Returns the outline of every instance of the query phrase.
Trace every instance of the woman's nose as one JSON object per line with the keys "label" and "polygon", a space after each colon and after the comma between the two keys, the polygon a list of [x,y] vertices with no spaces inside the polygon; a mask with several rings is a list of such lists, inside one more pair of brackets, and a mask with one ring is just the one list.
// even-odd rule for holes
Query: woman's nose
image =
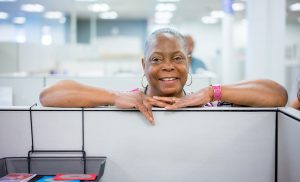
{"label": "woman's nose", "polygon": [[167,71],[173,71],[175,69],[173,63],[170,61],[166,61],[163,65],[162,70]]}

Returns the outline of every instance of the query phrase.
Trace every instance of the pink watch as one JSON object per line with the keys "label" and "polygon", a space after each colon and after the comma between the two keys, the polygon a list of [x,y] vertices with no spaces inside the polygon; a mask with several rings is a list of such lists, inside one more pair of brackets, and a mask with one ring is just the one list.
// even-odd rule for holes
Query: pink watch
{"label": "pink watch", "polygon": [[221,101],[222,96],[221,91],[221,86],[218,84],[214,85],[212,85],[214,96],[213,100],[216,101]]}

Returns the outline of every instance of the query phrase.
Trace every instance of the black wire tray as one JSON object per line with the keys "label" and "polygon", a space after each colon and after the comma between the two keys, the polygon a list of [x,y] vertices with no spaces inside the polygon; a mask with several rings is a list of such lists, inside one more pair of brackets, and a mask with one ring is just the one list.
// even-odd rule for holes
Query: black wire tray
{"label": "black wire tray", "polygon": [[0,159],[0,178],[10,173],[27,173],[36,174],[38,175],[29,181],[36,181],[44,176],[54,176],[59,173],[70,174],[85,174],[83,173],[89,174],[93,173],[97,174],[97,178],[96,178],[95,182],[100,182],[102,175],[103,177],[106,161],[106,157],[84,157],[86,158],[78,157],[41,157],[9,157]]}

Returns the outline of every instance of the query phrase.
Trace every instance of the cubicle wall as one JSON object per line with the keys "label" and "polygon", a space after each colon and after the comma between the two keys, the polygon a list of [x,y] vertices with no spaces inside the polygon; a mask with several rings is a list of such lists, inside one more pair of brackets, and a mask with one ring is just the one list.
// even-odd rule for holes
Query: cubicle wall
{"label": "cubicle wall", "polygon": [[[74,109],[48,108],[33,107],[32,113],[34,148],[42,150],[64,150],[68,149],[80,150],[82,146],[82,118],[84,118],[84,146],[88,156],[108,156],[103,182],[117,182],[151,182],[155,181],[172,182],[192,181],[229,182],[238,181],[275,182],[275,150],[276,109],[210,108],[185,109],[173,111],[166,111],[162,109],[154,109],[154,115],[156,122],[155,126],[150,125],[140,113],[135,110],[120,110],[113,108]],[[0,157],[17,156],[25,156],[31,148],[30,117],[29,108],[11,107],[9,108],[0,108],[0,143],[1,147]]]}
{"label": "cubicle wall", "polygon": [[300,112],[296,110],[289,108],[279,109],[278,118],[278,182],[300,182],[300,175],[299,171],[300,167],[300,156],[299,158],[300,150]]}
{"label": "cubicle wall", "polygon": [[[39,103],[39,94],[45,86],[51,85],[61,80],[67,79],[76,81],[93,86],[119,91],[128,91],[133,89],[142,87],[141,83],[142,75],[138,76],[129,76],[99,77],[92,76],[88,77],[80,76],[0,76],[0,87],[9,87],[12,89],[13,101],[13,106],[20,106],[31,105],[34,103]],[[211,84],[213,80],[213,77],[193,76],[193,82],[191,86],[186,86],[184,90],[191,91],[196,91],[202,88]],[[1,101],[1,95],[0,100]],[[7,96],[2,96],[3,97]]]}

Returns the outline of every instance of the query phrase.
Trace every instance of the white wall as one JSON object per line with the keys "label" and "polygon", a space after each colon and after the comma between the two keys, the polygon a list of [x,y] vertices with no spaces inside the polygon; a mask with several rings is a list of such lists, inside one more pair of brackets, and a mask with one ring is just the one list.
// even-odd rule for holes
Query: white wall
{"label": "white wall", "polygon": [[286,74],[286,87],[288,91],[289,95],[289,100],[297,99],[296,98],[299,87],[298,85],[300,81],[300,23],[287,23],[286,30],[286,42],[285,40],[286,52],[285,68]]}
{"label": "white wall", "polygon": [[[16,43],[8,42],[7,42],[0,43],[0,73],[7,73],[19,71],[19,61],[18,50],[18,46]],[[1,31],[1,27],[0,29]]]}

